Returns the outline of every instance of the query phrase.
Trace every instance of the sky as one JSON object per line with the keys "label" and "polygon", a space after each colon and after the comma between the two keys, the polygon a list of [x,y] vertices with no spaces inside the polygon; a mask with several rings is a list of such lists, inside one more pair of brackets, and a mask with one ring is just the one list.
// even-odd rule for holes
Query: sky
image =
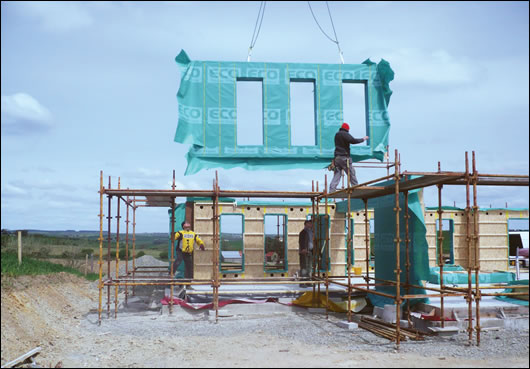
{"label": "sky", "polygon": [[[246,61],[261,2],[1,2],[1,229],[99,230],[99,171],[116,186],[120,177],[121,188],[171,189],[172,171],[176,171],[178,189],[211,189],[216,170],[207,170],[185,177],[187,145],[173,142],[178,120],[177,94],[181,76],[174,59],[183,48],[192,60]],[[403,171],[436,171],[439,160],[442,170],[464,171],[465,151],[476,151],[477,170],[482,173],[529,174],[529,2],[328,2],[345,63],[358,64],[367,59],[388,61],[395,73],[388,110],[391,124],[389,147],[400,151]],[[267,2],[260,32],[252,53],[252,61],[267,62],[340,63],[337,47],[318,28],[306,2]],[[326,170],[248,171],[238,168],[218,170],[221,189],[310,191],[312,180],[323,183]],[[478,202],[480,207],[529,207],[528,187],[478,187]],[[137,211],[136,232],[168,232],[167,208],[142,208]],[[465,187],[444,187],[444,205],[465,206]],[[334,37],[325,2],[310,2],[323,31]],[[386,170],[361,168],[356,171],[360,183],[386,175]],[[436,188],[425,189],[426,206],[437,206]]]}

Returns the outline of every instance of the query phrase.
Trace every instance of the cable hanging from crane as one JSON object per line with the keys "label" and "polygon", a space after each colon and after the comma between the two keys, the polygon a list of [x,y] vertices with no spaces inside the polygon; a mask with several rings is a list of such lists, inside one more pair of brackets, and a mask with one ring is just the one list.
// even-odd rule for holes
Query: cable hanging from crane
{"label": "cable hanging from crane", "polygon": [[[251,61],[250,60],[253,48],[254,47],[260,32],[261,26],[263,19],[266,3],[266,1],[262,1],[259,9],[254,30],[251,41],[248,51],[247,62]],[[259,25],[258,27],[258,23],[259,21]]]}
{"label": "cable hanging from crane", "polygon": [[343,55],[338,39],[329,6],[327,1],[326,0],[326,4],[334,33],[335,37],[335,39],[333,39],[329,36],[326,33],[322,28],[318,22],[318,21],[312,9],[310,2],[308,0],[307,4],[308,3],[311,13],[317,25],[323,34],[331,41],[337,45],[341,62],[341,64],[344,64],[344,60]]}

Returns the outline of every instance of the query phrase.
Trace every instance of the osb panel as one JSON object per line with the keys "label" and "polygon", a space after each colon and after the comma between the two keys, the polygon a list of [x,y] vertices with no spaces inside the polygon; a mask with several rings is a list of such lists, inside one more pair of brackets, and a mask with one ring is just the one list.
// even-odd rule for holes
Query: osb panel
{"label": "osb panel", "polygon": [[298,234],[296,236],[292,235],[289,235],[287,239],[288,244],[287,246],[288,250],[292,250],[298,252],[299,246],[298,241],[299,243],[299,238]]}
{"label": "osb panel", "polygon": [[479,238],[479,242],[480,248],[485,247],[491,246],[502,247],[508,249],[508,239],[507,235],[492,235],[490,236],[483,236]]}
{"label": "osb panel", "polygon": [[337,250],[331,249],[330,255],[331,259],[331,263],[345,263],[346,261],[346,250]]}
{"label": "osb panel", "polygon": [[213,276],[212,267],[200,266],[195,266],[194,269],[194,278],[197,279],[209,279],[213,278]]}
{"label": "osb panel", "polygon": [[[263,277],[264,270],[263,265],[264,264],[256,265],[249,265],[245,264],[245,271],[244,273],[246,278],[259,278]],[[247,262],[247,256],[245,256],[245,262],[246,264]]]}
{"label": "osb panel", "polygon": [[529,213],[528,209],[524,209],[526,210],[517,211],[509,210],[508,213],[509,218],[527,218],[529,217]]}
{"label": "osb panel", "polygon": [[495,270],[507,271],[509,267],[508,266],[508,261],[506,260],[499,260],[493,261],[495,260],[489,260],[487,261],[481,260],[480,265],[480,271],[497,271]]}
{"label": "osb panel", "polygon": [[330,232],[333,233],[344,233],[345,231],[346,222],[345,219],[339,219],[337,220],[333,220],[331,221]]}
{"label": "osb panel", "polygon": [[494,210],[492,211],[480,211],[479,214],[479,222],[484,221],[506,221],[506,215],[505,211],[499,210]]}
{"label": "osb panel", "polygon": [[484,248],[480,249],[480,254],[479,254],[481,262],[484,260],[491,259],[497,259],[508,260],[508,248]]}
{"label": "osb panel", "polygon": [[245,235],[244,240],[244,248],[245,252],[248,248],[259,248],[263,253],[264,249],[264,240],[263,236],[251,235]]}
{"label": "osb panel", "polygon": [[294,250],[288,250],[288,255],[287,253],[288,259],[288,263],[289,269],[290,271],[292,266],[295,269],[299,269],[299,256],[298,249]]}
{"label": "osb panel", "polygon": [[247,220],[245,216],[245,220],[244,229],[245,233],[264,233],[264,222],[262,221],[251,220]]}
{"label": "osb panel", "polygon": [[205,234],[212,233],[213,229],[213,225],[212,221],[208,221],[196,220],[195,223],[194,227],[194,231],[198,234]]}
{"label": "osb panel", "polygon": [[346,267],[344,264],[340,265],[334,265],[332,264],[330,272],[331,277],[332,276],[345,276],[346,274]]}
{"label": "osb panel", "polygon": [[263,271],[264,255],[264,251],[262,250],[246,250],[245,253],[245,265],[250,264],[248,265],[253,264],[260,263],[261,265],[261,274]]}
{"label": "osb panel", "polygon": [[213,214],[213,207],[212,205],[202,204],[195,204],[194,213],[194,215],[195,219],[200,218],[211,218]]}
{"label": "osb panel", "polygon": [[211,268],[212,262],[212,258],[213,250],[209,249],[203,251],[201,250],[194,251],[194,255],[193,257],[194,261],[194,265],[208,264]]}
{"label": "osb panel", "polygon": [[331,248],[344,248],[346,247],[346,243],[345,238],[344,236],[334,235],[330,237],[330,244]]}
{"label": "osb panel", "polygon": [[507,228],[507,223],[479,223],[479,235],[485,234],[484,235],[488,236],[492,234],[501,235],[507,236],[508,233]]}

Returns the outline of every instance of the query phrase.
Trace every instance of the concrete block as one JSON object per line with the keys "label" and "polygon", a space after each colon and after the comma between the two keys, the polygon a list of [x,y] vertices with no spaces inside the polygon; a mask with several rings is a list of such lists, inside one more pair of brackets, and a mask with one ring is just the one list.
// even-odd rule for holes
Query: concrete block
{"label": "concrete block", "polygon": [[374,306],[373,313],[374,318],[381,318],[382,320],[383,316],[384,308],[378,306]]}
{"label": "concrete block", "polygon": [[505,324],[505,320],[504,319],[492,318],[482,318],[481,317],[480,322],[481,329],[503,328],[504,328]]}
{"label": "concrete block", "polygon": [[354,322],[342,321],[341,321],[336,324],[340,327],[343,328],[350,330],[357,328],[358,328],[358,324]]}
{"label": "concrete block", "polygon": [[395,323],[396,321],[396,305],[384,305],[384,309],[382,319],[386,322],[391,323]]}
{"label": "concrete block", "polygon": [[450,336],[458,334],[459,330],[460,329],[456,326],[452,326],[454,327],[443,327],[445,328],[439,327],[429,327],[428,330],[439,336]]}

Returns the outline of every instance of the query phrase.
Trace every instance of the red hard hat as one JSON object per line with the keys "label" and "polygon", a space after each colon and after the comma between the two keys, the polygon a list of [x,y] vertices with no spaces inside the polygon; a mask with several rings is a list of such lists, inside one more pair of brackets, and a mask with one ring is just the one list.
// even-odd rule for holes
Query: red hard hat
{"label": "red hard hat", "polygon": [[347,123],[343,123],[341,127],[342,128],[347,130],[348,132],[350,127]]}

